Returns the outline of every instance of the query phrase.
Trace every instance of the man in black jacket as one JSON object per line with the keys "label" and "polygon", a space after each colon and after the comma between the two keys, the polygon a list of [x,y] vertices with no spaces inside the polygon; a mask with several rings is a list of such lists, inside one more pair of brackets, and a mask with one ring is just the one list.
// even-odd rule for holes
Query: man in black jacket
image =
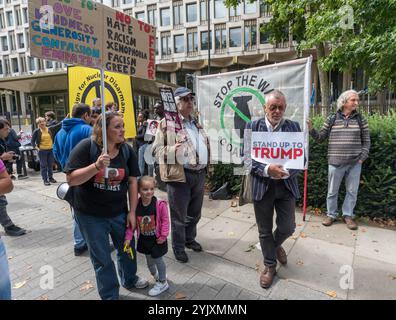
{"label": "man in black jacket", "polygon": [[[20,236],[26,233],[26,230],[19,227],[14,224],[8,215],[6,207],[8,203],[5,195],[0,195],[0,224],[4,227],[6,235],[15,236]],[[4,139],[9,135],[10,125],[7,120],[0,119],[0,159],[4,161],[6,165],[7,161],[13,161],[14,156],[15,158],[15,153],[11,151],[7,151],[7,147]]]}

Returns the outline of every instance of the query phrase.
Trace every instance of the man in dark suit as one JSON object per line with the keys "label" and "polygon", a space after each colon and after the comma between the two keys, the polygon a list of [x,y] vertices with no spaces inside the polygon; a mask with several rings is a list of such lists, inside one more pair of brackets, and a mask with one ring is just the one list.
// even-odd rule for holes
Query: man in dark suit
{"label": "man in dark suit", "polygon": [[[260,277],[260,285],[264,288],[269,288],[273,281],[276,271],[277,260],[282,264],[287,264],[287,259],[286,253],[281,245],[288,237],[292,235],[295,229],[295,199],[300,196],[298,187],[297,178],[298,170],[286,170],[279,164],[264,164],[251,159],[250,153],[251,151],[251,131],[286,132],[296,132],[301,131],[300,127],[298,123],[290,120],[284,119],[284,115],[286,108],[286,98],[282,92],[275,90],[266,95],[266,103],[263,107],[267,116],[247,124],[245,130],[245,141],[244,145],[245,163],[248,167],[251,176],[253,201],[255,214],[258,227],[261,248],[263,255],[265,268]],[[277,228],[273,234],[273,220],[274,208],[277,214],[276,221]]]}

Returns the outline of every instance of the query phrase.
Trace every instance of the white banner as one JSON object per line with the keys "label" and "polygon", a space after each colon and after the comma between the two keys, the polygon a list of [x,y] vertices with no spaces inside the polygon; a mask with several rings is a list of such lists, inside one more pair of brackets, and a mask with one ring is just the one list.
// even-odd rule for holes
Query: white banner
{"label": "white banner", "polygon": [[252,159],[265,164],[279,164],[288,169],[304,169],[304,132],[252,132],[251,145],[252,145],[251,152],[251,157]]}
{"label": "white banner", "polygon": [[197,77],[196,89],[198,100],[198,107],[202,123],[210,139],[213,160],[225,163],[241,163],[241,147],[243,143],[244,128],[247,122],[264,117],[265,94],[275,89],[282,91],[286,97],[287,106],[285,114],[285,118],[298,122],[304,133],[304,146],[306,150],[305,155],[308,156],[308,133],[306,129],[306,122],[309,112],[309,103],[311,84],[311,67],[312,57],[287,62],[233,72]]}

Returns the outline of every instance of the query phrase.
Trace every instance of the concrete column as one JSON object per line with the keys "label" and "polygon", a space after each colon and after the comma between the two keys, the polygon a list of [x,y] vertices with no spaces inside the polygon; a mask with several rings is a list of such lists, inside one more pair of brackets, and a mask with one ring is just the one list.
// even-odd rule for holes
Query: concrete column
{"label": "concrete column", "polygon": [[170,82],[174,84],[178,83],[177,82],[177,79],[175,71],[174,73],[173,71],[170,75],[170,80],[171,80]]}
{"label": "concrete column", "polygon": [[19,92],[20,96],[20,106],[21,116],[24,118],[26,118],[26,101],[24,92],[21,91]]}

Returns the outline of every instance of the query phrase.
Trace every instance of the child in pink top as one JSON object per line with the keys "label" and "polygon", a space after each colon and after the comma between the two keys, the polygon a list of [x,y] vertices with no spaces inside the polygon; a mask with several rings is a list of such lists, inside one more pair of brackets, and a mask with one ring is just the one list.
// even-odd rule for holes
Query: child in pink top
{"label": "child in pink top", "polygon": [[[166,276],[166,266],[163,257],[168,252],[167,238],[169,231],[169,218],[167,205],[166,201],[157,199],[154,195],[155,181],[153,177],[148,176],[144,176],[138,180],[138,189],[140,196],[136,210],[137,247],[138,252],[145,254],[149,270],[156,280],[156,285],[147,293],[151,296],[156,296],[167,290],[169,287]],[[128,227],[125,237],[125,247],[129,248],[133,235],[134,230]]]}

